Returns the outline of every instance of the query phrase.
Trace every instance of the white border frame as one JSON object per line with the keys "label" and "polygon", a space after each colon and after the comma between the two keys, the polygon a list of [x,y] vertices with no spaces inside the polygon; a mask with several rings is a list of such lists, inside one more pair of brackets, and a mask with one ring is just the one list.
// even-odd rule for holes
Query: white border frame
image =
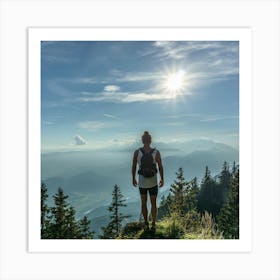
{"label": "white border frame", "polygon": [[[29,158],[28,180],[29,188],[29,205],[28,246],[29,252],[132,252],[246,252],[250,252],[252,248],[252,132],[252,63],[251,30],[247,28],[193,28],[177,27],[145,28],[141,27],[129,28],[102,28],[29,28],[28,55],[29,72],[28,79],[29,111],[29,148],[28,152]],[[40,63],[41,41],[51,41],[53,40],[65,41],[70,40],[80,41],[85,40],[107,41],[122,40],[130,41],[137,40],[165,40],[172,41],[187,40],[239,41],[239,50],[240,58],[239,65],[240,85],[239,89],[240,103],[240,117],[239,121],[240,127],[240,226],[240,238],[236,240],[40,240],[40,190],[41,178],[40,169],[41,159],[40,124],[41,120],[40,109],[40,95],[41,89],[40,84],[41,74]]]}

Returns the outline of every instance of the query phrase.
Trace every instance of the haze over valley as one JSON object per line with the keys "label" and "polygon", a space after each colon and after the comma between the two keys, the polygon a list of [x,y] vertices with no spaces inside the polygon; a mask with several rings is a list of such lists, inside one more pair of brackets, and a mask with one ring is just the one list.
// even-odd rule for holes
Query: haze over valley
{"label": "haze over valley", "polygon": [[[131,181],[131,163],[133,152],[137,147],[135,144],[130,146],[112,150],[50,152],[42,154],[42,180],[47,185],[49,194],[49,203],[51,203],[52,196],[60,186],[69,197],[69,201],[75,208],[78,219],[84,215],[90,216],[92,223],[92,228],[98,232],[101,225],[105,225],[109,218],[107,208],[111,201],[111,194],[115,183],[120,187],[128,206],[123,211],[132,215],[131,220],[139,219],[140,215],[139,192],[138,188],[133,187]],[[231,163],[239,161],[238,150],[226,145],[209,140],[198,139],[175,144],[157,143],[154,146],[160,150],[162,157],[164,168],[165,185],[159,192],[159,202],[161,196],[169,192],[170,185],[175,178],[175,173],[179,167],[183,167],[185,179],[190,180],[196,176],[199,181],[204,174],[206,164],[211,171],[213,176],[220,170],[224,161]]]}

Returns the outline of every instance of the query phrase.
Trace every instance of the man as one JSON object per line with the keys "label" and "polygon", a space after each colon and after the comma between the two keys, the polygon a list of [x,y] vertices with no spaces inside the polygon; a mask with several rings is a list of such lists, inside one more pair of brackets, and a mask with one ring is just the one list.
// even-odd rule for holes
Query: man
{"label": "man", "polygon": [[[141,198],[141,209],[145,224],[145,230],[149,229],[147,202],[148,193],[149,193],[151,205],[151,209],[152,223],[151,231],[155,232],[157,212],[157,202],[156,202],[158,191],[158,187],[163,187],[164,183],[163,174],[163,168],[160,153],[158,150],[151,148],[152,137],[149,132],[145,131],[142,137],[143,148],[137,149],[134,153],[132,167],[132,182],[134,187],[140,186],[139,187]],[[139,176],[139,180],[137,183],[136,176],[136,171],[137,163],[139,168],[138,171]],[[157,171],[159,171],[160,178],[159,185],[157,178]]]}

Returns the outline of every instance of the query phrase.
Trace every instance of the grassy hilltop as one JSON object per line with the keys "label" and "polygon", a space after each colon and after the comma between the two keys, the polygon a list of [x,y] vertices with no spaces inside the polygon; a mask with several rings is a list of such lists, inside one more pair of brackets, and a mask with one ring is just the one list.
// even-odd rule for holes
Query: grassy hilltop
{"label": "grassy hilltop", "polygon": [[144,230],[143,223],[139,222],[134,222],[126,224],[124,228],[120,237],[122,239],[222,239],[224,238],[221,231],[218,230],[217,226],[214,221],[211,214],[208,214],[206,211],[204,215],[199,214],[194,211],[183,219],[177,216],[162,219],[157,223],[155,233],[150,230]]}

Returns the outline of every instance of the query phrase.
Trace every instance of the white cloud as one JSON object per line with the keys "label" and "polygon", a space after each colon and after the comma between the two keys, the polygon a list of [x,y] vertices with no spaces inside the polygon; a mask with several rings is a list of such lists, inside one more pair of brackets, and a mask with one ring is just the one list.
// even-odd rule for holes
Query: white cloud
{"label": "white cloud", "polygon": [[85,139],[79,135],[75,135],[77,136],[74,136],[75,145],[85,145],[86,143]]}
{"label": "white cloud", "polygon": [[154,46],[161,49],[161,52],[157,52],[159,57],[168,57],[177,59],[184,58],[188,57],[191,53],[199,51],[205,51],[205,54],[200,53],[200,56],[205,55],[209,57],[218,56],[225,53],[234,53],[238,52],[238,45],[234,41],[232,44],[216,41],[212,42],[208,41],[190,41],[186,42],[164,41],[158,41],[154,43]]}
{"label": "white cloud", "polygon": [[126,146],[130,145],[129,146],[133,145],[133,146],[137,144],[138,145],[140,145],[142,143],[140,139],[137,139],[131,136],[130,136],[118,135],[120,136],[116,136],[118,137],[113,139],[110,141],[110,144],[121,146]]}
{"label": "white cloud", "polygon": [[68,82],[80,84],[95,84],[100,83],[100,80],[96,79],[98,78],[90,77],[79,77],[81,78],[65,79],[66,82]]}
{"label": "white cloud", "polygon": [[136,93],[134,94],[130,94],[126,97],[122,99],[122,102],[126,103],[135,102],[142,102],[154,100],[161,100],[172,99],[174,98],[170,95],[166,94],[158,94],[140,93]]}
{"label": "white cloud", "polygon": [[239,118],[239,116],[207,116],[199,120],[202,122],[212,122],[224,120],[234,120],[234,119],[238,120]]}
{"label": "white cloud", "polygon": [[153,44],[157,47],[167,47],[171,45],[171,46],[175,43],[172,41],[157,41]]}
{"label": "white cloud", "polygon": [[[171,94],[163,93],[149,93],[141,92],[137,93],[121,92],[115,92],[109,95],[106,93],[101,93],[97,96],[87,97],[81,97],[75,100],[82,102],[105,102],[124,103],[143,102],[150,101],[154,101],[169,100],[174,98]],[[190,93],[184,93],[185,95]]]}
{"label": "white cloud", "polygon": [[[115,83],[124,82],[136,82],[156,80],[163,79],[165,75],[161,72],[126,72],[118,70],[113,70],[105,77],[84,77],[72,78],[56,79],[55,82],[60,84],[64,83],[79,84],[89,84],[87,85],[96,84],[105,84],[111,82]],[[107,92],[114,92],[119,91],[122,89],[117,85],[111,84],[107,84],[109,85],[104,86],[104,91]],[[54,83],[54,81],[50,82]]]}
{"label": "white cloud", "polygon": [[162,51],[157,53],[157,56],[162,57],[169,57],[175,59],[180,59],[184,57],[185,57],[185,54],[182,52],[182,48],[177,46],[176,46],[175,42],[169,41],[158,41],[154,43],[154,46],[158,48],[161,48]]}
{"label": "white cloud", "polygon": [[114,119],[118,119],[119,121],[120,118],[116,116],[109,114],[103,114],[105,117]]}
{"label": "white cloud", "polygon": [[161,59],[171,58],[172,59],[179,60],[188,66],[188,70],[192,73],[199,73],[206,77],[211,79],[215,78],[226,77],[240,73],[239,72],[238,58],[239,46],[237,42],[230,42],[216,41],[212,42],[206,41],[190,41],[186,42],[160,41],[154,43],[154,48],[158,50],[155,55]]}
{"label": "white cloud", "polygon": [[146,81],[162,79],[163,78],[163,74],[160,72],[128,72],[130,73],[123,72],[122,75],[119,75],[119,72],[115,80],[118,82],[135,82]]}
{"label": "white cloud", "polygon": [[104,91],[109,92],[115,92],[120,90],[120,87],[116,85],[108,85],[104,87]]}
{"label": "white cloud", "polygon": [[78,127],[84,129],[91,131],[95,131],[100,129],[104,127],[105,127],[105,123],[96,121],[83,121],[85,122],[80,122],[78,123]]}

